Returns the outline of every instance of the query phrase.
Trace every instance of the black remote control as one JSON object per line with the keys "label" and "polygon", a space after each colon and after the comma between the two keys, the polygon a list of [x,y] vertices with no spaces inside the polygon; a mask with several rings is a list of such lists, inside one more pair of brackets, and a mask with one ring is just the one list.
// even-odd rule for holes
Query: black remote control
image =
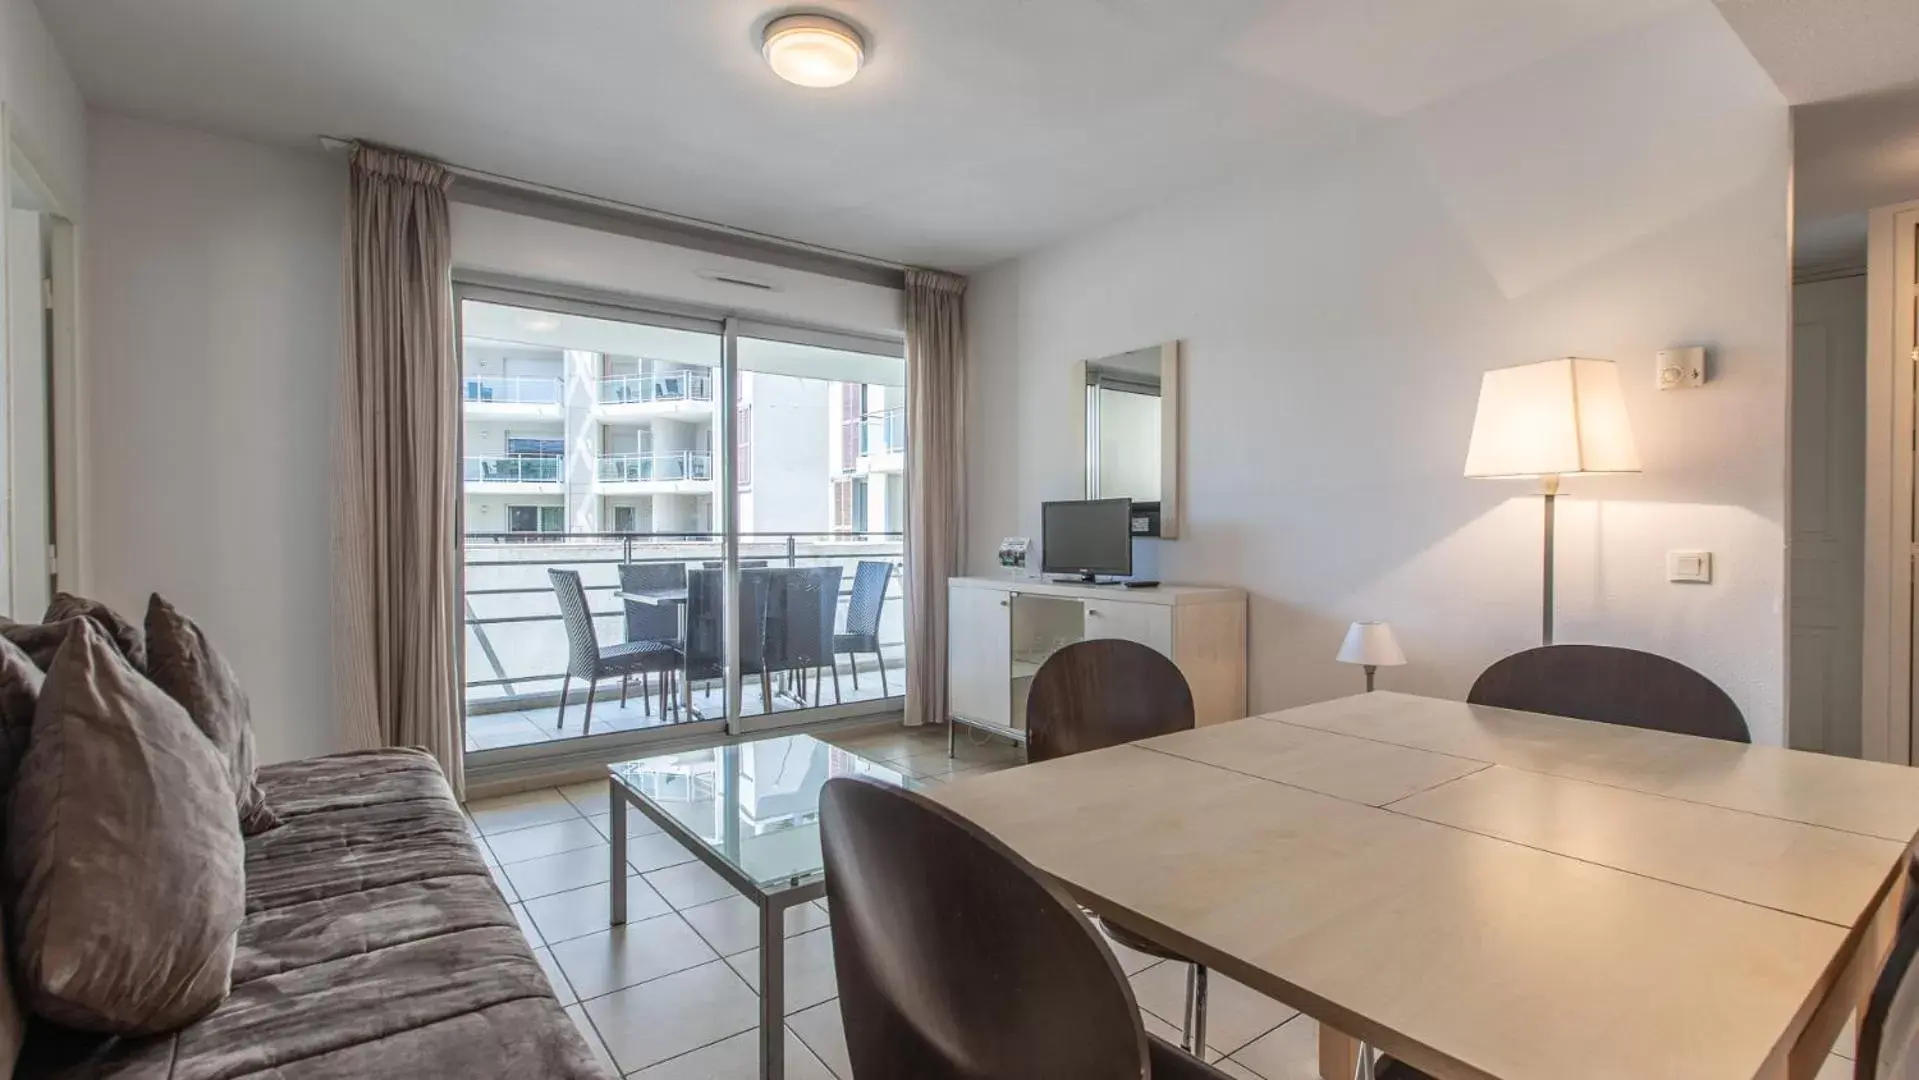
{"label": "black remote control", "polygon": [[1156,587],[1161,583],[1156,580],[1128,580],[1122,583],[1125,588],[1151,588]]}

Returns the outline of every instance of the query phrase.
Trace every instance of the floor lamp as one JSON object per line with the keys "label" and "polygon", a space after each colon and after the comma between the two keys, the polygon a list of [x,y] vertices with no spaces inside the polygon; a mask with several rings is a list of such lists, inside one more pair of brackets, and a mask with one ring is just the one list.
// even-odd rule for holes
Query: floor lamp
{"label": "floor lamp", "polygon": [[1590,473],[1627,473],[1641,471],[1616,365],[1606,360],[1566,358],[1492,370],[1483,375],[1465,468],[1465,477],[1539,479],[1544,502],[1542,644],[1554,642],[1554,540],[1555,504],[1561,476]]}

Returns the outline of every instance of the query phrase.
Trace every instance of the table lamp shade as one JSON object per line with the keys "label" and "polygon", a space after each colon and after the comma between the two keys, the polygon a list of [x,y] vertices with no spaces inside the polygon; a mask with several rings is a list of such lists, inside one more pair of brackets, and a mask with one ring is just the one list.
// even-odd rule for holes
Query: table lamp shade
{"label": "table lamp shade", "polygon": [[1370,666],[1400,666],[1407,662],[1389,624],[1382,622],[1355,622],[1350,627],[1336,658],[1338,662]]}
{"label": "table lamp shade", "polygon": [[1606,360],[1567,358],[1491,370],[1484,373],[1465,467],[1466,477],[1521,477],[1640,471],[1640,462],[1627,413],[1616,364]]}

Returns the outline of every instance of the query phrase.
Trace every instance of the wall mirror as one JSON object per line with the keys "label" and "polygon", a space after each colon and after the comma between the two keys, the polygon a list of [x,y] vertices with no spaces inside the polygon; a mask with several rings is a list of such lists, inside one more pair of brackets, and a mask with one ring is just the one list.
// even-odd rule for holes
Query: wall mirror
{"label": "wall mirror", "polygon": [[1076,364],[1074,421],[1084,450],[1085,493],[1087,498],[1130,498],[1136,503],[1133,528],[1135,536],[1177,537],[1179,520],[1179,341],[1168,342]]}

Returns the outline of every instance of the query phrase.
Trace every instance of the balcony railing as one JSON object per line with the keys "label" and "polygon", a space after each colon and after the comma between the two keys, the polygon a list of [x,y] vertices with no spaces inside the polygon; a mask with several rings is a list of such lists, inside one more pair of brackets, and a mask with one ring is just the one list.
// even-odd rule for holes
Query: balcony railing
{"label": "balcony railing", "polygon": [[905,409],[901,407],[863,415],[860,431],[860,454],[867,455],[904,452],[906,445]]}
{"label": "balcony railing", "polygon": [[599,461],[599,479],[604,482],[707,480],[712,478],[711,454],[704,451],[670,451],[662,452],[601,455]]}
{"label": "balcony railing", "polygon": [[[547,708],[557,701],[570,645],[546,569],[559,566],[580,572],[602,646],[624,640],[624,607],[616,598],[620,564],[683,563],[690,571],[724,558],[723,536],[698,530],[681,533],[468,533],[464,538],[464,619],[467,629],[466,699],[482,714],[538,703]],[[844,568],[833,604],[833,632],[845,631],[858,565],[871,560],[895,564],[881,608],[878,636],[889,673],[900,672],[904,654],[902,535],[896,532],[851,533],[743,533],[738,539],[740,560],[772,568],[836,566]],[[876,698],[882,691],[870,673],[854,687],[850,667],[873,664],[870,653],[858,657],[842,653],[828,662],[840,667],[846,701]],[[900,694],[905,680],[896,678],[888,690]]]}
{"label": "balcony railing", "polygon": [[712,401],[712,376],[685,371],[637,375],[605,377],[600,380],[600,400],[602,404],[622,404],[661,401]]}
{"label": "balcony railing", "polygon": [[509,455],[483,455],[469,456],[464,459],[463,477],[466,482],[544,483],[560,482],[563,477],[562,457],[554,455],[513,454]]}
{"label": "balcony railing", "polygon": [[557,378],[519,376],[468,376],[463,381],[463,396],[465,401],[471,403],[528,404],[560,404],[562,396],[562,384]]}

